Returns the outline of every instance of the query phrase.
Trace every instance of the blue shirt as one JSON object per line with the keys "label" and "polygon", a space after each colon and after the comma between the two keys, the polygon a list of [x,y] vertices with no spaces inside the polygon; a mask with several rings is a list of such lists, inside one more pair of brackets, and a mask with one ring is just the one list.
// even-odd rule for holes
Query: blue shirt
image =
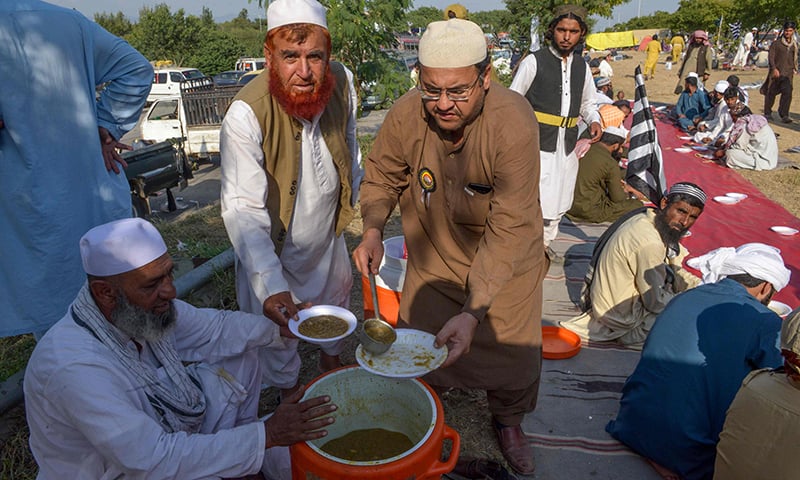
{"label": "blue shirt", "polygon": [[698,116],[704,117],[707,112],[711,107],[708,97],[704,90],[698,89],[691,95],[686,91],[681,93],[675,108],[675,112],[679,115],[681,114],[691,118]]}
{"label": "blue shirt", "polygon": [[[80,260],[78,242],[81,236],[93,226],[131,215],[130,189],[124,174],[105,170],[97,127],[105,127],[117,140],[136,124],[152,82],[153,70],[147,60],[127,43],[75,11],[55,6],[36,0],[5,0],[0,3],[0,114],[6,126],[0,130],[0,310],[0,337],[44,330],[61,318],[86,279]],[[94,87],[110,81],[96,101]]]}
{"label": "blue shirt", "polygon": [[746,375],[755,369],[780,366],[782,362],[779,347],[780,318],[746,291],[742,285],[730,279],[724,279],[717,283],[699,286],[675,297],[658,317],[644,345],[641,358],[636,368],[625,384],[617,418],[607,425],[606,430],[614,437],[642,455],[671,470],[687,480],[712,478],[716,449],[726,412]]}

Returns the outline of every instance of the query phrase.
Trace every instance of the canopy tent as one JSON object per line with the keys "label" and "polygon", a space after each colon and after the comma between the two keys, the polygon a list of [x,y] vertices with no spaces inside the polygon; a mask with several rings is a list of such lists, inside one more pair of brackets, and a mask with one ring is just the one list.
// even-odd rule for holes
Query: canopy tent
{"label": "canopy tent", "polygon": [[628,31],[624,32],[613,32],[595,33],[587,35],[586,40],[586,44],[588,48],[596,50],[608,50],[614,48],[623,48],[635,46],[637,43],[632,31]]}
{"label": "canopy tent", "polygon": [[621,32],[606,32],[589,34],[586,38],[586,43],[588,48],[596,50],[604,50],[620,48],[635,47],[639,46],[640,42],[645,39],[650,39],[654,33],[658,33],[660,37],[664,31],[660,29],[640,29]]}

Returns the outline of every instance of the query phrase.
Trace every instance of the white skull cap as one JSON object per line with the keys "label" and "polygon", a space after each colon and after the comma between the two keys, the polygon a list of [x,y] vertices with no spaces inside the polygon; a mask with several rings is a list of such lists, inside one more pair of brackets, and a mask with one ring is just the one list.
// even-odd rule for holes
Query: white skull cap
{"label": "white skull cap", "polygon": [[487,46],[484,34],[480,27],[471,21],[455,18],[445,21],[439,21],[433,22],[428,25],[419,42],[419,63],[426,67],[439,68],[456,68],[470,66],[477,64],[484,60],[487,55]]}
{"label": "white skull cap", "polygon": [[79,241],[79,246],[84,270],[87,274],[99,277],[106,277],[125,273],[142,267],[159,258],[167,252],[167,248],[159,231],[148,221],[138,218],[128,218],[99,225],[89,230]]}
{"label": "white skull cap", "polygon": [[325,7],[315,0],[276,0],[269,4],[267,11],[267,17],[268,31],[272,30],[279,27],[291,24],[312,24],[321,26],[327,30],[326,11]]}

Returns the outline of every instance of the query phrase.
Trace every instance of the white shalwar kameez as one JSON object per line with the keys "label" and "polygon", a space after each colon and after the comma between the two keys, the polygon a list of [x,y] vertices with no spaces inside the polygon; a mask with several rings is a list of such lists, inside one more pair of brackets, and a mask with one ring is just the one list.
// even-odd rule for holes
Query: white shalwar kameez
{"label": "white shalwar kameez", "polygon": [[[557,237],[559,222],[566,212],[571,208],[578,170],[578,159],[574,151],[566,152],[565,141],[566,128],[560,128],[555,152],[540,151],[541,166],[540,187],[541,204],[544,220],[544,241],[546,247]],[[587,64],[581,99],[580,114],[583,120],[589,125],[600,120],[596,102],[596,90],[590,69]],[[535,56],[529,55],[519,64],[519,68],[510,88],[524,96],[536,77],[537,65]],[[562,60],[562,79],[561,116],[568,117],[570,105],[570,75],[573,59],[583,60],[570,54],[566,61]],[[555,87],[543,86],[541,88],[549,88],[556,92]],[[550,46],[550,50],[555,56],[555,52]]]}
{"label": "white shalwar kameez", "polygon": [[[174,344],[181,361],[197,362],[186,368],[193,369],[200,382],[206,401],[206,413],[200,432],[192,435],[182,431],[170,433],[164,429],[137,376],[123,364],[110,348],[96,339],[88,329],[77,324],[70,312],[52,327],[37,345],[26,370],[24,386],[31,449],[39,465],[38,479],[139,479],[143,480],[176,479],[211,479],[237,477],[262,471],[271,480],[290,478],[290,461],[287,447],[266,448],[265,424],[256,418],[260,393],[257,349],[283,349],[278,327],[266,318],[240,312],[199,309],[176,299],[176,327],[166,338]],[[142,347],[139,352],[134,342],[112,326],[113,331],[147,368],[155,369],[160,382],[171,382],[145,340],[139,342]]]}
{"label": "white shalwar kameez", "polygon": [[[275,248],[270,236],[271,222],[266,208],[267,180],[263,166],[262,135],[257,118],[248,104],[242,101],[235,101],[230,106],[221,133],[221,147],[223,158],[221,198],[222,216],[236,255],[236,290],[240,310],[262,314],[264,300],[275,294],[289,290],[296,301],[348,307],[353,278],[351,265],[344,237],[335,235],[335,214],[339,196],[339,178],[319,126],[320,114],[310,122],[303,120],[301,165],[294,211],[280,257],[276,255]],[[280,360],[273,350],[268,358],[262,355],[264,383],[281,388],[290,388],[296,384],[301,363],[297,351],[298,340],[286,340],[287,350]],[[356,201],[363,172],[360,167],[360,156],[356,135],[356,100],[349,71],[352,110],[348,118],[347,141],[352,156],[352,203]],[[341,353],[344,345],[340,342],[322,350],[333,356]]]}
{"label": "white shalwar kameez", "polygon": [[730,114],[727,104],[721,100],[715,107],[715,116],[711,119],[702,121],[699,125],[705,125],[706,130],[702,132],[698,131],[693,137],[693,140],[698,143],[705,143],[704,140],[708,138],[708,142],[713,143],[720,139],[724,142],[733,125],[733,120]]}

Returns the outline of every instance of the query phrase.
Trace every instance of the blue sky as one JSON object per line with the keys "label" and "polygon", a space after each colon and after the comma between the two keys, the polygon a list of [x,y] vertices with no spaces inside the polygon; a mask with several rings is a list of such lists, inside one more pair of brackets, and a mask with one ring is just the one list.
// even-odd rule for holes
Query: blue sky
{"label": "blue sky", "polygon": [[[137,19],[139,9],[143,6],[151,7],[164,2],[169,5],[173,11],[183,8],[186,13],[199,15],[203,6],[208,6],[212,10],[214,17],[217,21],[224,21],[236,17],[243,7],[252,14],[259,8],[257,1],[249,2],[245,0],[48,0],[52,3],[70,8],[74,8],[90,18],[96,13],[115,13],[121,10],[129,19]],[[657,10],[674,11],[678,8],[679,0],[661,0],[657,2],[650,0],[632,0],[627,3],[615,8],[612,19],[600,18],[597,24],[597,29],[602,30],[616,23],[630,19],[638,14],[646,15]],[[504,9],[506,4],[501,0],[460,0],[461,4],[471,11]],[[450,0],[414,0],[414,7],[429,6],[443,8],[454,2]]]}

